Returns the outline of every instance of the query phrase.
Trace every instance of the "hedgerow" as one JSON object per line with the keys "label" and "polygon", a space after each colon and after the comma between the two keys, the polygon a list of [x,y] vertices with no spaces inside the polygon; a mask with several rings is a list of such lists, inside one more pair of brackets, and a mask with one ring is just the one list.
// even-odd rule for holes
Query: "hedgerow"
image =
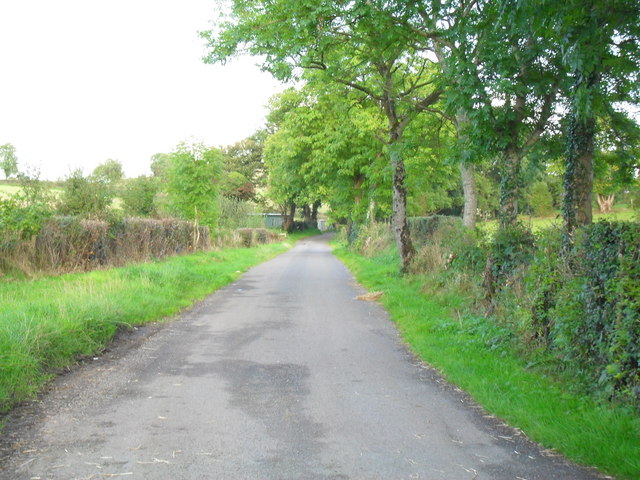
{"label": "hedgerow", "polygon": [[[633,222],[600,222],[578,229],[570,249],[564,248],[561,229],[553,228],[534,235],[525,225],[499,229],[490,241],[480,233],[464,229],[459,219],[433,217],[412,220],[410,224],[414,242],[419,246],[412,269],[413,274],[422,275],[436,287],[425,285],[425,291],[446,290],[446,285],[455,285],[470,295],[469,308],[482,308],[486,325],[492,324],[501,334],[501,340],[491,336],[492,348],[496,341],[509,345],[528,359],[531,365],[544,365],[545,371],[566,383],[567,387],[589,393],[597,398],[640,408],[640,224]],[[356,228],[359,233],[351,247],[370,257],[377,246],[387,248],[392,244],[388,224]]]}

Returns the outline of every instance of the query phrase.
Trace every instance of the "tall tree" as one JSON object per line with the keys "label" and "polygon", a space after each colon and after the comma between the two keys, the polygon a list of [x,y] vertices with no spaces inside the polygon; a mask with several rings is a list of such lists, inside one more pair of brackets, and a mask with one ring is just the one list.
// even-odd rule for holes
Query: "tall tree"
{"label": "tall tree", "polygon": [[105,182],[113,184],[119,181],[124,177],[124,173],[122,164],[119,160],[109,159],[95,167],[92,173],[92,176]]}
{"label": "tall tree", "polygon": [[0,146],[0,169],[2,169],[6,178],[8,178],[12,175],[18,173],[16,150],[12,144],[8,143]]}
{"label": "tall tree", "polygon": [[444,2],[454,14],[454,21],[443,22],[445,29],[438,37],[438,52],[445,66],[444,73],[452,87],[446,94],[454,115],[458,115],[457,128],[467,156],[499,159],[501,187],[500,200],[500,223],[504,226],[514,224],[517,219],[522,180],[521,173],[522,160],[532,151],[545,131],[554,112],[554,106],[559,88],[559,59],[549,42],[548,30],[543,21],[545,12],[536,9],[535,2],[521,2],[517,0],[485,1],[460,1]]}
{"label": "tall tree", "polygon": [[169,165],[167,173],[167,189],[171,205],[174,212],[183,218],[193,220],[197,224],[201,223],[215,228],[218,215],[218,203],[219,183],[222,167],[222,154],[220,150],[207,147],[202,144],[191,144],[181,143],[169,156]]}
{"label": "tall tree", "polygon": [[636,0],[571,0],[563,2],[551,2],[552,20],[555,26],[567,76],[565,87],[568,115],[566,156],[566,169],[564,179],[565,194],[563,208],[564,227],[568,241],[576,227],[592,222],[592,195],[594,176],[594,143],[597,132],[597,117],[602,116],[619,117],[625,113],[616,107],[617,102],[638,101],[638,91],[640,63],[640,2]]}
{"label": "tall tree", "polygon": [[405,128],[419,112],[429,109],[438,99],[442,92],[432,84],[433,59],[414,43],[411,32],[401,26],[403,22],[397,19],[415,14],[413,7],[405,2],[340,1],[316,0],[308,2],[291,2],[286,0],[247,2],[234,0],[229,18],[216,29],[202,34],[209,42],[210,52],[205,60],[209,62],[223,62],[232,55],[241,52],[264,56],[262,66],[280,78],[289,78],[296,68],[319,70],[324,74],[320,78],[348,86],[364,95],[381,109],[387,120],[385,139],[387,157],[393,172],[393,226],[403,271],[407,270],[414,254],[406,217],[406,193],[403,136]]}
{"label": "tall tree", "polygon": [[257,133],[232,145],[223,148],[224,168],[221,193],[228,197],[233,197],[242,200],[255,200],[259,188],[264,186],[265,180],[265,169],[263,159],[264,142],[265,132],[257,132]]}

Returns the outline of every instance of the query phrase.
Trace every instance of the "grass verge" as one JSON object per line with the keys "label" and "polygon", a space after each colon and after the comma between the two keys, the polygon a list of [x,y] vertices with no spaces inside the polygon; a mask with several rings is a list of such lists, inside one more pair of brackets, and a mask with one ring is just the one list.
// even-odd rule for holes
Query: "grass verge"
{"label": "grass verge", "polygon": [[99,271],[42,278],[31,281],[0,283],[0,412],[5,412],[22,401],[34,397],[51,377],[84,356],[92,355],[104,348],[118,330],[159,320],[175,314],[240,276],[243,271],[288,249],[296,239],[308,235],[297,234],[282,242],[246,249],[241,248],[199,253],[166,259],[161,261]]}
{"label": "grass verge", "polygon": [[629,479],[640,479],[640,418],[637,412],[609,405],[600,404],[592,399],[565,391],[559,384],[537,371],[507,345],[493,342],[493,338],[500,338],[497,328],[484,318],[465,313],[466,300],[463,295],[448,292],[445,296],[427,296],[424,292],[425,276],[398,276],[399,266],[396,252],[390,249],[370,259],[353,253],[338,245],[334,251],[365,287],[372,291],[384,291],[380,301],[387,309],[411,349],[425,361],[436,368],[451,382],[471,394],[485,409],[525,432],[529,438],[548,448],[556,450],[577,463],[595,467],[606,473]]}

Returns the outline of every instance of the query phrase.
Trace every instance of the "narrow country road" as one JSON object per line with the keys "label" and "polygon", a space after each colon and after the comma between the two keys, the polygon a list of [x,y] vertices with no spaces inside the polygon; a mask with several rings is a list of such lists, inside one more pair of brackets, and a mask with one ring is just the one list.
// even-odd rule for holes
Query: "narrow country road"
{"label": "narrow country road", "polygon": [[41,401],[17,410],[8,420],[3,441],[0,479],[186,479],[478,479],[575,480],[599,478],[597,474],[541,452],[535,445],[474,407],[466,395],[448,385],[409,354],[381,306],[353,298],[363,293],[345,267],[333,256],[324,236],[302,241],[293,250],[249,271],[238,281],[216,293],[169,325],[143,328],[116,343],[112,351],[60,379]]}

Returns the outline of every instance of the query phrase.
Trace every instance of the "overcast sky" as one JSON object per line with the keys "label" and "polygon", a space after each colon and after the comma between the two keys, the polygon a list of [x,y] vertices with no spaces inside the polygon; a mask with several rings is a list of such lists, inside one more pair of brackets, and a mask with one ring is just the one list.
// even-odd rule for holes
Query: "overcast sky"
{"label": "overcast sky", "polygon": [[259,71],[251,58],[235,60],[225,66],[206,65],[200,60],[206,50],[196,31],[208,29],[210,20],[216,17],[219,0],[0,0],[0,145],[11,142],[16,148],[20,168],[32,164],[40,169],[42,178],[57,179],[80,167],[88,174],[98,164],[109,158],[120,160],[128,177],[148,172],[151,154],[170,151],[182,140],[200,140],[211,146],[229,145],[250,135],[263,124],[267,98],[284,88],[267,74]]}

